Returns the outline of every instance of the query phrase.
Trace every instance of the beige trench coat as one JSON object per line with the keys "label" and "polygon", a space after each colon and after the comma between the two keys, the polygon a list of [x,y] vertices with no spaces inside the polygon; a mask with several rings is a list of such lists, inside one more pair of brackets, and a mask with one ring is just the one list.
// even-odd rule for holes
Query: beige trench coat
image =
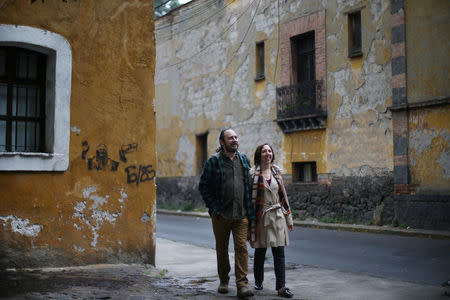
{"label": "beige trench coat", "polygon": [[[272,173],[271,177],[270,184],[264,179],[265,190],[264,195],[264,200],[263,213],[261,220],[258,224],[258,232],[256,241],[250,245],[254,248],[264,248],[271,247],[288,246],[289,244],[288,226],[293,225],[292,214],[285,216],[282,211],[278,192],[279,188],[276,180]],[[279,178],[286,201],[288,200],[281,176]]]}

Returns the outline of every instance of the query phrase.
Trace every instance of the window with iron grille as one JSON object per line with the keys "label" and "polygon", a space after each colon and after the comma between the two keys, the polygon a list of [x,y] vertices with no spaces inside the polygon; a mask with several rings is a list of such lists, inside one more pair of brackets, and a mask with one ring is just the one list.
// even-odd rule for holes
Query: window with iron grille
{"label": "window with iron grille", "polygon": [[362,44],[361,39],[362,41],[361,24],[361,11],[357,11],[348,14],[348,52],[349,57],[356,57],[362,55]]}
{"label": "window with iron grille", "polygon": [[255,80],[260,80],[265,78],[265,62],[264,57],[265,53],[264,46],[264,41],[256,43],[256,73]]}
{"label": "window with iron grille", "polygon": [[15,47],[0,47],[0,152],[44,152],[45,138],[45,78],[46,56],[38,52]]}
{"label": "window with iron grille", "polygon": [[70,128],[70,109],[72,58],[72,52],[69,42],[62,36],[50,31],[28,26],[0,24],[0,171],[67,171],[69,160]]}

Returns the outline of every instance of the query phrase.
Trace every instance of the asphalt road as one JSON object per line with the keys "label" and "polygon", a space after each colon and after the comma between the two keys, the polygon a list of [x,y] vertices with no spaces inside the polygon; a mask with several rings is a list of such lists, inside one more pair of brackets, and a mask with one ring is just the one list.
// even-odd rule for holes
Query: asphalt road
{"label": "asphalt road", "polygon": [[[286,249],[286,263],[304,265],[350,272],[368,274],[388,278],[412,281],[427,284],[438,285],[450,279],[450,240],[438,240],[379,234],[296,227],[290,235],[291,244]],[[214,248],[215,244],[210,219],[204,218],[157,214],[157,237],[178,241],[209,248]],[[254,251],[249,248],[250,257]],[[270,255],[269,249],[266,255]]]}

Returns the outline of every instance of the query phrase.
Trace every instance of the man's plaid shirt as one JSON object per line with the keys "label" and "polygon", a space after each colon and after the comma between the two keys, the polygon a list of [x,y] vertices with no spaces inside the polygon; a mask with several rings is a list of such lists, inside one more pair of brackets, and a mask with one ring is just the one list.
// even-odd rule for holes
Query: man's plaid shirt
{"label": "man's plaid shirt", "polygon": [[[199,186],[199,190],[207,208],[215,214],[220,215],[224,198],[225,188],[225,177],[224,162],[220,152],[210,157],[205,164],[200,179]],[[251,198],[251,187],[249,178],[250,162],[247,156],[238,152],[236,153],[242,163],[244,175],[244,185],[245,189],[244,196],[244,202],[247,213],[248,220],[252,220],[255,218],[254,209]]]}

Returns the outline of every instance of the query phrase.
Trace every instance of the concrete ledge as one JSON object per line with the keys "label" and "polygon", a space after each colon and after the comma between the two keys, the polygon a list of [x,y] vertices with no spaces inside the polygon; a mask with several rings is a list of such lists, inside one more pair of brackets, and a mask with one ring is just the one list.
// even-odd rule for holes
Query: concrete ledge
{"label": "concrete ledge", "polygon": [[[344,224],[326,223],[314,221],[294,221],[294,226],[305,227],[322,229],[337,230],[359,232],[363,232],[383,234],[390,234],[394,235],[415,237],[435,239],[443,239],[450,240],[450,231],[423,230],[419,229],[405,229],[383,226],[375,226],[355,224]],[[163,209],[158,209],[156,213],[196,217],[210,218],[208,212],[195,212],[179,211]]]}

